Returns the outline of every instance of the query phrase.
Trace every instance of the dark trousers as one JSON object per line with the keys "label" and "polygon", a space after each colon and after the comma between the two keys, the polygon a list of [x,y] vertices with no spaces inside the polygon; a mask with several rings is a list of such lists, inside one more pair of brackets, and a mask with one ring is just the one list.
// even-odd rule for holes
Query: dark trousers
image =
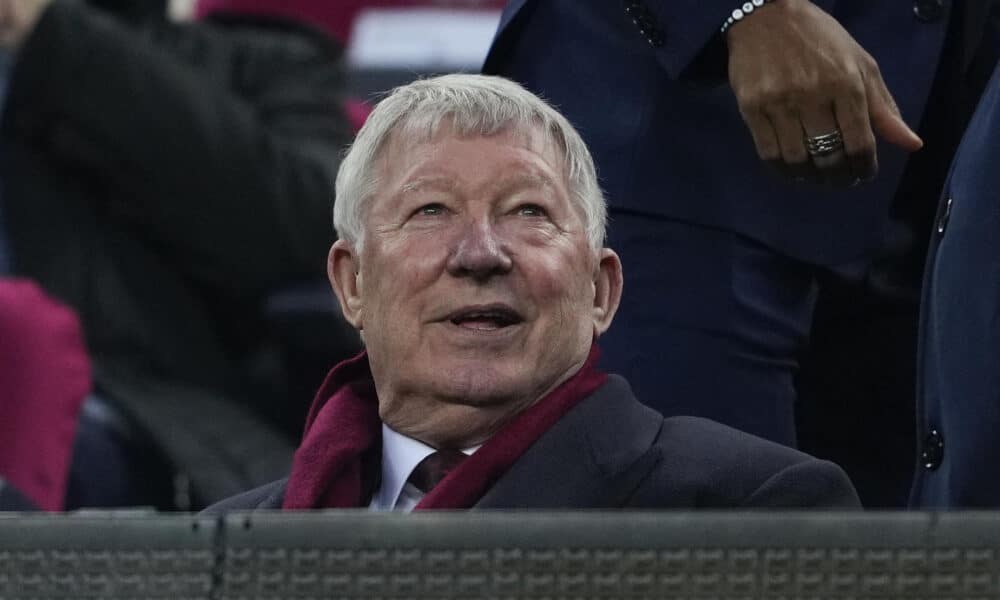
{"label": "dark trousers", "polygon": [[847,470],[867,506],[903,506],[911,472],[913,435],[913,369],[916,322],[915,303],[882,294],[870,284],[874,267],[867,261],[830,268],[794,261],[744,237],[725,231],[621,211],[612,213],[609,245],[622,255],[625,283],[622,306],[609,332],[599,340],[604,368],[627,376],[640,399],[666,415],[693,415],[706,417],[836,462]]}
{"label": "dark trousers", "polygon": [[603,367],[626,376],[640,400],[667,415],[693,415],[707,417],[789,446],[796,445],[794,407],[796,398],[795,377],[800,356],[807,343],[816,297],[814,268],[782,256],[745,237],[728,232],[650,216],[612,212],[609,245],[619,253],[623,262],[625,283],[621,308],[609,332],[598,341],[603,351]]}

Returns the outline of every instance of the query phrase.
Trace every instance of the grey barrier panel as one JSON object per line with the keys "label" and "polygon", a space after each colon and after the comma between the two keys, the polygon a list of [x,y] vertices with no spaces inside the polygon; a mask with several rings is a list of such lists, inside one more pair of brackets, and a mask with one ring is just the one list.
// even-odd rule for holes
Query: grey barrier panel
{"label": "grey barrier panel", "polygon": [[985,598],[1000,599],[1000,513],[973,512],[932,513],[931,542],[929,552],[920,558],[924,561],[925,585],[939,597]]}
{"label": "grey barrier panel", "polygon": [[54,515],[17,513],[0,514],[0,596],[3,600],[28,599],[164,599],[193,600],[210,598],[218,549],[217,533],[219,521],[189,515],[139,514],[108,511],[99,513]]}
{"label": "grey barrier panel", "polygon": [[1000,543],[989,531],[1000,528],[1000,516],[985,515],[982,522],[968,525],[971,538],[959,534],[933,535],[939,517],[925,513],[672,513],[668,512],[566,513],[470,512],[461,513],[377,514],[361,511],[330,511],[314,513],[235,513],[227,516],[219,598],[230,600],[341,598],[520,598],[527,599],[609,598],[763,599],[957,599],[1000,598],[993,556]]}
{"label": "grey barrier panel", "polygon": [[189,515],[96,513],[70,515],[0,514],[0,600],[46,598],[295,600],[337,598],[520,598],[527,599],[680,598],[694,600],[854,600],[900,598],[947,600],[1000,600],[1000,513],[871,513],[483,512],[392,514],[357,511],[326,511],[309,513],[233,513],[222,521]]}

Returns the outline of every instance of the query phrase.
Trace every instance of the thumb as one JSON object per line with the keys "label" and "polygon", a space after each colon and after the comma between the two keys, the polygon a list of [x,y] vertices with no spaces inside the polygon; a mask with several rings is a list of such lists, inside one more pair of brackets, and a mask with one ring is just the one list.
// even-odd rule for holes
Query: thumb
{"label": "thumb", "polygon": [[866,84],[870,119],[875,133],[886,141],[907,151],[912,152],[918,150],[923,147],[923,141],[904,121],[894,100],[881,77],[878,73],[866,78]]}

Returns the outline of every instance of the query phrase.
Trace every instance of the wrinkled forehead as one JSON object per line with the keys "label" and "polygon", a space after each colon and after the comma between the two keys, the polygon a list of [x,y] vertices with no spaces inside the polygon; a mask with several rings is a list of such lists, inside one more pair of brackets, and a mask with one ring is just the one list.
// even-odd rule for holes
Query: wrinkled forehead
{"label": "wrinkled forehead", "polygon": [[482,128],[465,124],[448,117],[438,119],[418,118],[404,119],[393,129],[378,153],[376,163],[376,178],[380,179],[391,169],[406,159],[417,146],[434,144],[450,138],[465,140],[505,138],[545,158],[555,172],[560,173],[567,186],[569,173],[566,165],[564,144],[539,122],[509,123],[499,127]]}
{"label": "wrinkled forehead", "polygon": [[523,127],[508,127],[485,133],[478,131],[464,131],[455,127],[450,123],[442,123],[439,127],[431,128],[418,124],[398,128],[388,137],[385,146],[378,155],[375,166],[375,198],[392,191],[385,186],[397,184],[394,180],[412,167],[419,168],[420,157],[435,155],[434,146],[443,146],[454,140],[475,143],[480,139],[484,144],[503,143],[521,147],[542,158],[552,172],[544,174],[535,168],[530,168],[531,173],[520,173],[520,165],[513,165],[505,172],[496,173],[496,181],[518,178],[534,178],[568,191],[570,186],[563,149],[556,139],[537,126]]}

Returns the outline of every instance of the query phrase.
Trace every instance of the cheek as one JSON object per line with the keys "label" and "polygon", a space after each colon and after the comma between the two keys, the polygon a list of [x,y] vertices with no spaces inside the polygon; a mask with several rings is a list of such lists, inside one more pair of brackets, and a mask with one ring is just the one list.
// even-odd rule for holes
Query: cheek
{"label": "cheek", "polygon": [[367,268],[362,291],[369,316],[394,329],[404,328],[407,323],[414,320],[413,311],[419,312],[426,290],[434,284],[443,268],[440,245],[436,248],[429,244],[416,244],[407,243],[383,244],[380,253],[369,256],[364,264]]}
{"label": "cheek", "polygon": [[562,322],[581,320],[589,321],[590,317],[589,309],[593,302],[593,289],[589,261],[571,252],[566,252],[548,256],[542,255],[538,257],[531,277],[535,294],[542,310],[558,312],[557,318]]}
{"label": "cheek", "polygon": [[535,256],[547,255],[553,260],[560,260],[561,247],[566,241],[560,237],[562,232],[554,225],[546,221],[527,221],[513,217],[499,219],[495,230],[502,244],[509,248],[527,248]]}

